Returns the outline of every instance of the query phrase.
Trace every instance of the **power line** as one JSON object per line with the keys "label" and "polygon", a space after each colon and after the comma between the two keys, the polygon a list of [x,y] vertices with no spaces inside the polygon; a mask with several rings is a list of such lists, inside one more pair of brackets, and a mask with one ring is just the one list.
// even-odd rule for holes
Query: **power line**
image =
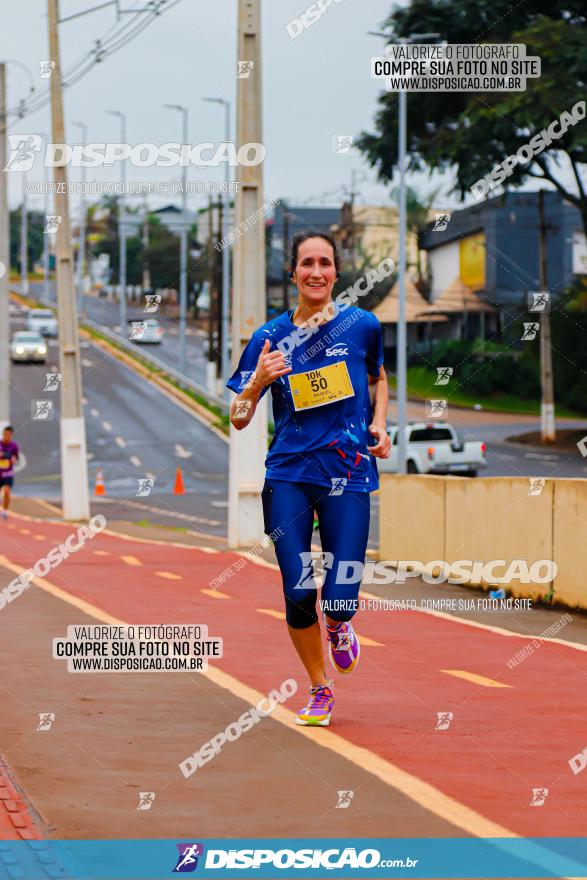
{"label": "power line", "polygon": [[[74,85],[88,73],[96,64],[100,63],[107,57],[123,48],[151,24],[155,18],[177,5],[182,0],[153,0],[153,7],[143,19],[143,11],[137,10],[130,19],[119,25],[114,33],[110,37],[106,36],[112,31],[112,25],[102,37],[96,40],[93,48],[84,53],[65,73],[62,78],[62,86],[66,88]],[[19,121],[32,113],[37,111],[50,102],[50,90],[48,86],[43,93],[21,100],[16,108],[8,111],[7,115],[16,116]]]}

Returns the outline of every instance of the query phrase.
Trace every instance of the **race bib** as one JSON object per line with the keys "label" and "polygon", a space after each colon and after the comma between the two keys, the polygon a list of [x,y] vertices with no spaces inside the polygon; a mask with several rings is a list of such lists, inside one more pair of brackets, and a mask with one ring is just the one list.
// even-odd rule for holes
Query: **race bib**
{"label": "race bib", "polygon": [[354,396],[354,391],[349,374],[346,362],[340,361],[321,368],[288,376],[294,407],[297,411],[325,405],[340,400]]}
{"label": "race bib", "polygon": [[6,469],[10,468],[11,464],[11,461],[7,459],[0,459],[0,469]]}

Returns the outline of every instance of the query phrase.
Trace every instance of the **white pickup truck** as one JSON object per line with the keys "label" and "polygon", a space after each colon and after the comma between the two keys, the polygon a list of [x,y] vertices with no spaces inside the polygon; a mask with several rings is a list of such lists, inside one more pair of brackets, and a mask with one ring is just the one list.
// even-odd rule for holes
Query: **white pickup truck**
{"label": "white pickup truck", "polygon": [[[486,467],[486,443],[479,441],[471,441],[461,442],[452,426],[446,422],[435,421],[431,423],[423,422],[409,422],[406,427],[407,463],[407,472],[413,474],[459,474],[469,476],[476,476],[479,469]],[[392,443],[390,457],[386,459],[378,459],[379,473],[393,473],[397,471],[398,433],[397,425],[390,425],[387,430]]]}

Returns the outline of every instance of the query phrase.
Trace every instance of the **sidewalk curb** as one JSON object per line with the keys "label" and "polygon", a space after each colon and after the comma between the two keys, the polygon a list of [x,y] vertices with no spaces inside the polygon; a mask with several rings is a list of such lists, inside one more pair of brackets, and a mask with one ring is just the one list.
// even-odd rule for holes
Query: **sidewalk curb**
{"label": "sidewalk curb", "polygon": [[[0,755],[0,840],[45,840],[44,836],[39,826],[39,821],[36,817],[36,812],[33,807],[28,805],[25,793],[18,788],[6,763]],[[0,860],[5,861],[1,854]]]}

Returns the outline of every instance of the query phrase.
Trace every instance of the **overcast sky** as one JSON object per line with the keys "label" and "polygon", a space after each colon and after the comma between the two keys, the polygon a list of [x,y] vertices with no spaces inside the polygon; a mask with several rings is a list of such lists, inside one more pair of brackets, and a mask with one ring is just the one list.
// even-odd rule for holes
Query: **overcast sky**
{"label": "overcast sky", "polygon": [[[378,29],[393,7],[393,0],[333,0],[320,19],[291,40],[286,26],[306,11],[311,0],[266,0],[262,3],[263,139],[267,152],[264,168],[265,199],[284,198],[295,204],[339,206],[353,169],[360,173],[358,203],[384,204],[390,201],[389,188],[381,185],[356,150],[338,156],[333,149],[334,136],[371,131],[383,82],[370,77],[370,58],[383,52],[383,40],[366,33]],[[165,103],[183,104],[189,108],[189,142],[224,141],[223,107],[201,101],[206,96],[228,98],[232,104],[232,131],[234,136],[236,85],[236,0],[167,0],[173,5],[121,50],[109,56],[64,92],[67,142],[81,142],[80,131],[72,123],[79,120],[87,125],[89,143],[119,142],[120,122],[106,113],[110,108],[126,112],[128,120],[127,138],[130,144],[181,142],[181,114],[162,108]],[[46,0],[20,0],[5,5],[0,41],[0,59],[17,59],[38,75],[40,62],[48,58]],[[117,26],[113,5],[60,25],[63,75],[95,46],[96,41],[132,20],[125,15]],[[440,185],[439,207],[458,206],[457,195],[451,195],[452,175],[410,175],[409,180],[423,195]],[[11,120],[9,134],[50,132],[49,104],[21,120]],[[168,181],[179,178],[180,169],[138,168],[127,165],[128,181]],[[10,109],[28,94],[29,81],[20,66],[8,63]],[[61,0],[61,18],[95,7],[106,0]],[[120,180],[120,167],[87,169],[88,180],[109,181]],[[224,169],[191,168],[190,181],[223,180]],[[22,174],[10,172],[10,206],[21,202]],[[181,198],[152,195],[148,204],[155,208]],[[207,203],[206,195],[190,195],[188,207],[195,209]],[[121,9],[141,8],[145,0],[121,0]],[[43,196],[30,197],[30,208],[42,210]],[[29,179],[42,180],[43,170],[38,161]],[[38,95],[47,88],[47,80],[35,79]],[[80,169],[69,169],[70,183],[80,179]],[[536,188],[537,182],[529,181],[524,188]]]}
{"label": "overcast sky", "polygon": [[[382,53],[383,41],[365,32],[377,29],[392,7],[388,0],[341,0],[331,3],[321,18],[292,40],[285,26],[308,8],[310,0],[266,0],[262,5],[263,89],[263,139],[267,152],[264,169],[265,199],[284,197],[296,204],[311,199],[310,205],[339,206],[344,185],[349,186],[352,168],[366,175],[359,185],[359,202],[383,204],[390,199],[389,193],[355,150],[345,155],[335,155],[332,144],[334,135],[370,130],[382,82],[370,78],[370,57]],[[181,103],[189,108],[189,141],[224,141],[224,119],[222,106],[202,102],[205,95],[231,99],[233,134],[236,91],[236,0],[181,0],[117,53],[109,56],[64,92],[67,140],[81,141],[79,129],[72,125],[75,120],[88,124],[88,142],[119,142],[120,121],[106,114],[110,108],[127,112],[129,143],[181,141],[181,114],[162,108],[165,103]],[[5,11],[0,39],[0,59],[19,59],[37,76],[40,62],[48,58],[46,0],[20,0]],[[60,25],[63,74],[116,24],[113,6]],[[9,134],[50,132],[49,105],[23,119],[11,121]],[[8,64],[8,104],[11,109],[27,94],[29,83],[24,72],[16,65]],[[128,168],[128,180],[168,180],[179,177],[179,169]],[[61,0],[62,18],[97,5],[105,0]],[[190,180],[222,180],[224,170],[190,168]],[[20,203],[22,175],[12,171],[9,182],[11,207]],[[88,180],[118,180],[120,172],[116,169],[88,168]],[[440,182],[450,189],[450,179],[419,176],[417,182],[424,193]],[[188,206],[195,209],[208,201],[205,195],[191,195]],[[155,207],[175,199],[152,195],[148,204]],[[142,0],[121,0],[122,9],[142,7]],[[29,179],[42,180],[42,167],[37,162]],[[42,208],[42,196],[30,197],[30,209]],[[69,181],[79,180],[80,169],[69,169]],[[38,94],[46,88],[46,80],[35,79]]]}

